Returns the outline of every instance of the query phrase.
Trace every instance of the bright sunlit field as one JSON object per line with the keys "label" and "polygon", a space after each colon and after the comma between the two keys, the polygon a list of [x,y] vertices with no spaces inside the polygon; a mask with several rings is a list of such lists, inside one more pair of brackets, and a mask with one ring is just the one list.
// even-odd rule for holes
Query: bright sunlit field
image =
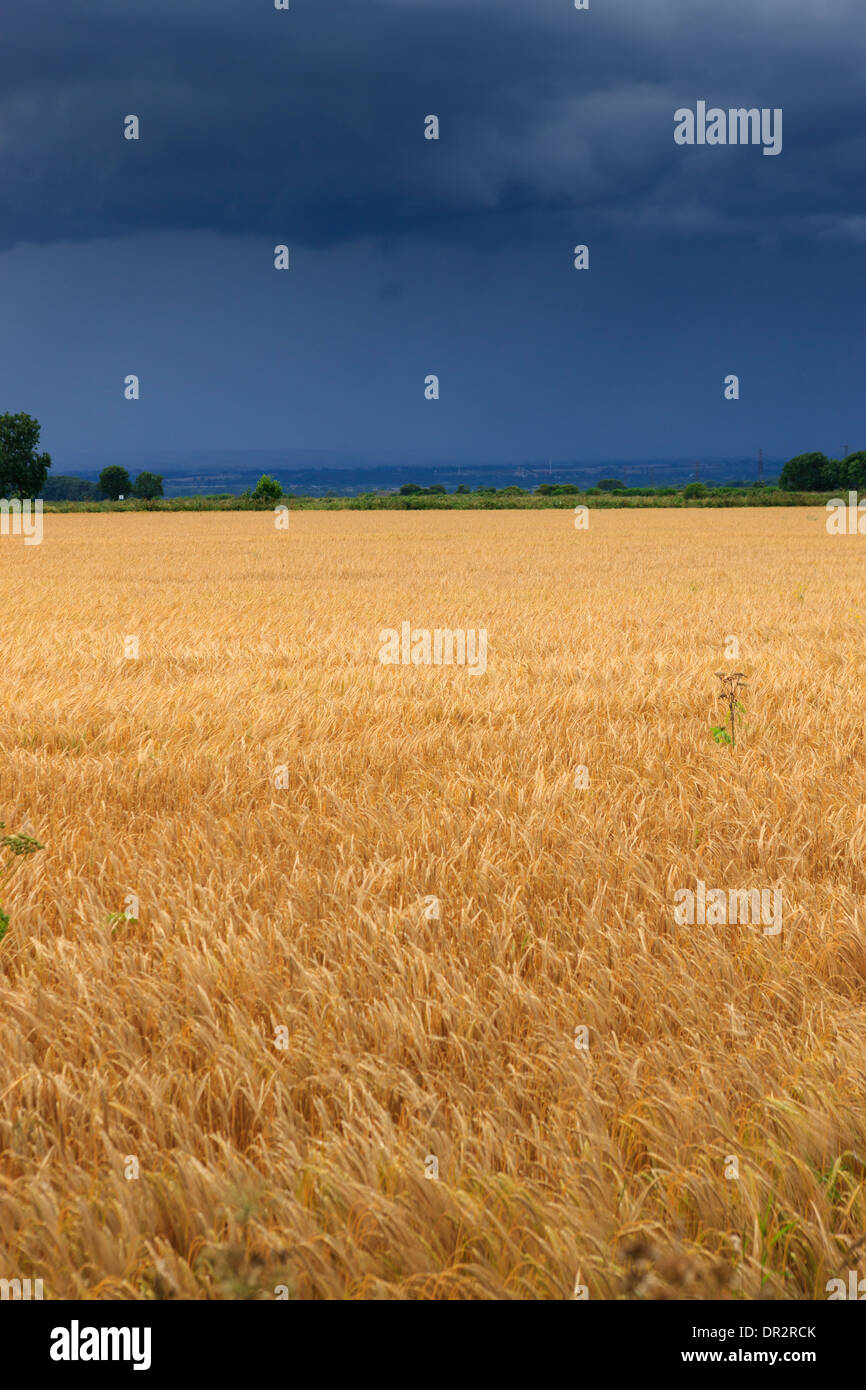
{"label": "bright sunlit field", "polygon": [[[1,537],[0,821],[45,846],[29,855],[1,854],[0,905],[10,920],[0,945],[0,1270],[44,1279],[45,1297],[547,1299],[637,1297],[824,1298],[827,1281],[857,1265],[849,1250],[866,1228],[866,985],[865,539],[828,535],[819,509],[594,511],[584,532],[569,512],[295,512],[282,532],[269,512],[47,515],[42,545]],[[380,664],[380,632],[411,627],[488,630],[487,669]],[[673,894],[701,883],[709,889],[781,890],[782,926],[678,924]],[[740,670],[747,680],[734,747],[710,734],[726,718],[715,673]]]}

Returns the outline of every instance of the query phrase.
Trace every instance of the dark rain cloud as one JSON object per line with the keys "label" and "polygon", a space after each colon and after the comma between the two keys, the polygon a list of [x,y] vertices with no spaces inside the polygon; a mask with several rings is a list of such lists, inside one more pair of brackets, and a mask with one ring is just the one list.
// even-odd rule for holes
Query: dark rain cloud
{"label": "dark rain cloud", "polygon": [[[269,0],[79,0],[68,6],[45,0],[9,0],[0,25],[0,245],[114,238],[149,230],[210,230],[327,247],[362,238],[438,236],[457,240],[504,239],[547,211],[573,211],[576,225],[685,236],[702,234],[866,238],[863,179],[866,143],[862,81],[866,19],[861,0],[742,0],[700,5],[694,0],[592,0],[586,13],[561,0],[294,0],[289,13],[275,12]],[[777,160],[754,149],[681,149],[673,143],[673,111],[702,99],[721,106],[782,107],[785,149]],[[129,112],[141,117],[142,140],[125,142],[121,122]],[[443,124],[439,143],[423,140],[423,119],[434,112]]]}

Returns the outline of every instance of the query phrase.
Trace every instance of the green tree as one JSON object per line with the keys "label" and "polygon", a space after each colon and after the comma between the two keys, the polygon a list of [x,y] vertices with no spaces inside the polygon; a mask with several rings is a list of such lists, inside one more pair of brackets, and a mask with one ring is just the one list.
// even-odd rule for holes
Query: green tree
{"label": "green tree", "polygon": [[413,483],[408,483],[401,486],[398,493],[403,496],[408,496],[422,493],[424,490],[421,486]]}
{"label": "green tree", "polygon": [[149,500],[164,496],[163,483],[163,477],[147,471],[143,471],[137,477],[132,489],[134,497]]}
{"label": "green tree", "polygon": [[457,495],[468,495],[470,492],[470,488],[465,484],[459,484],[455,491]]}
{"label": "green tree", "polygon": [[42,488],[41,497],[47,501],[57,500],[86,501],[96,500],[98,494],[96,486],[90,482],[73,476],[55,475],[46,480]]}
{"label": "green tree", "polygon": [[278,501],[283,495],[282,485],[278,481],[271,478],[267,475],[262,475],[251,495],[254,500]]}
{"label": "green tree", "polygon": [[831,461],[822,452],[812,452],[797,456],[786,462],[782,469],[779,480],[779,487],[788,491],[823,491],[826,487],[833,488],[837,483],[827,481],[832,475]]}
{"label": "green tree", "polygon": [[693,481],[686,485],[683,490],[683,495],[686,499],[707,497],[707,488],[701,483],[697,481]]}
{"label": "green tree", "polygon": [[431,484],[428,490],[430,494],[446,494],[447,490],[445,486],[440,484]]}
{"label": "green tree", "polygon": [[99,489],[107,497],[112,500],[130,496],[132,491],[132,485],[128,471],[121,466],[111,465],[101,471],[99,477]]}
{"label": "green tree", "polygon": [[844,485],[846,478],[846,471],[844,462],[836,459],[827,459],[827,465],[823,471],[821,490],[832,490]]}
{"label": "green tree", "polygon": [[622,481],[614,478],[606,478],[599,480],[597,486],[600,491],[607,492],[612,492],[616,490],[623,489],[625,485]]}
{"label": "green tree", "polygon": [[841,465],[842,475],[840,481],[841,485],[857,491],[866,490],[866,451],[858,451],[847,456]]}
{"label": "green tree", "polygon": [[21,500],[37,498],[42,491],[51,463],[50,454],[37,452],[41,429],[37,420],[25,413],[14,414],[9,413],[0,415],[0,493],[5,499],[14,496]]}

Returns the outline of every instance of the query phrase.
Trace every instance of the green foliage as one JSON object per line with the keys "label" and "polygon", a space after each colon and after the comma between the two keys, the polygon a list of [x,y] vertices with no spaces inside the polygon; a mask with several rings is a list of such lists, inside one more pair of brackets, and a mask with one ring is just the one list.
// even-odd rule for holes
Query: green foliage
{"label": "green foliage", "polygon": [[622,481],[614,478],[606,478],[599,480],[597,486],[598,490],[602,492],[612,492],[618,490],[623,489],[625,485]]}
{"label": "green foliage", "polygon": [[37,420],[25,413],[14,414],[8,413],[0,416],[0,494],[3,498],[36,499],[42,492],[51,463],[50,454],[38,452],[41,428]]}
{"label": "green foliage", "polygon": [[111,930],[110,934],[113,939],[122,928],[127,925],[138,925],[138,919],[130,916],[127,912],[122,912],[111,913],[105,920],[103,925],[110,926]]}
{"label": "green foliage", "polygon": [[151,500],[164,495],[163,486],[163,477],[147,471],[143,471],[138,475],[133,486],[132,495],[138,498]]}
{"label": "green foliage", "polygon": [[62,500],[77,501],[96,500],[99,495],[99,491],[93,483],[73,476],[57,475],[46,479],[40,495],[44,501]]}
{"label": "green foliage", "polygon": [[746,712],[738,697],[740,692],[747,684],[741,671],[731,673],[721,672],[714,673],[721,683],[722,688],[717,697],[728,705],[729,717],[729,726],[711,726],[711,732],[717,744],[736,744],[735,722],[737,713],[741,715]]}
{"label": "green foliage", "polygon": [[828,459],[822,474],[820,490],[833,490],[845,485],[846,470],[842,461],[835,459]]}
{"label": "green foliage", "polygon": [[421,486],[413,483],[408,483],[401,486],[398,493],[402,496],[409,496],[419,494],[424,491]]}
{"label": "green foliage", "polygon": [[[719,487],[693,503],[685,498],[681,487],[657,487],[654,491],[644,488],[601,493],[595,488],[573,489],[571,485],[547,485],[547,493],[498,492],[486,486],[472,492],[466,486],[447,494],[429,492],[421,488],[407,496],[389,492],[341,495],[331,490],[325,495],[295,495],[292,506],[296,510],[336,509],[359,510],[479,510],[518,509],[522,510],[567,509],[583,497],[592,507],[608,509],[633,508],[683,508],[695,505],[706,507],[794,507],[806,505],[806,499],[798,492],[781,491],[773,485],[756,490],[749,485],[743,492]],[[150,500],[128,497],[122,504],[112,500],[45,501],[45,511],[50,513],[132,511],[199,512],[261,510],[265,504],[248,490],[244,493],[195,495],[160,497]]]}
{"label": "green foliage", "polygon": [[461,495],[461,496],[470,494],[470,489],[466,484],[461,484],[457,486],[455,491],[457,495]]}
{"label": "green foliage", "polygon": [[429,494],[447,494],[447,490],[445,486],[440,484],[432,484],[427,490]]}
{"label": "green foliage", "polygon": [[282,484],[266,475],[262,475],[251,495],[253,500],[257,500],[274,502],[279,501],[283,494]]}
{"label": "green foliage", "polygon": [[[13,834],[0,837],[0,849],[7,850],[7,862],[0,875],[0,886],[4,885],[9,879],[18,859],[27,857],[44,848],[42,844],[29,835],[23,834]],[[0,943],[9,929],[9,917],[0,907]],[[0,830],[5,829],[5,824],[0,821]]]}
{"label": "green foliage", "polygon": [[101,471],[99,477],[99,488],[104,495],[112,500],[118,500],[121,496],[125,498],[130,496],[132,492],[132,485],[128,471],[121,466],[111,465]]}
{"label": "green foliage", "polygon": [[694,481],[685,486],[683,490],[683,495],[684,499],[701,498],[708,496],[708,491],[704,484]]}
{"label": "green foliage", "polygon": [[794,457],[784,465],[779,478],[779,485],[783,490],[790,491],[820,492],[834,489],[845,484],[844,467],[839,461],[830,459],[822,453],[812,452]]}
{"label": "green foliage", "polygon": [[845,457],[840,466],[843,471],[841,485],[856,491],[866,491],[866,451],[857,451]]}
{"label": "green foliage", "polygon": [[[8,836],[0,837],[0,845],[9,850],[12,856],[23,856],[32,854],[45,847],[40,843],[28,835],[13,834]],[[0,822],[0,828],[4,828],[4,824]]]}

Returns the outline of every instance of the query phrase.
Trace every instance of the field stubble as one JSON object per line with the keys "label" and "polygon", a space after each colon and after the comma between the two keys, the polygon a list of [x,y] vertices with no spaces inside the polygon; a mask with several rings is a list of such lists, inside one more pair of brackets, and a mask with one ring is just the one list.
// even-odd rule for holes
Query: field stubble
{"label": "field stubble", "polygon": [[[293,1298],[572,1298],[576,1281],[593,1297],[825,1297],[825,1281],[863,1262],[866,1035],[863,540],[828,536],[819,510],[751,510],[593,513],[585,533],[564,513],[297,513],[283,534],[265,513],[47,516],[42,547],[0,539],[4,624],[0,729],[0,818],[47,846],[19,867],[3,902],[12,923],[0,949],[0,1276],[43,1277],[47,1298],[272,1298],[279,1285]],[[725,888],[782,888],[785,924],[776,938],[750,926],[675,926],[672,894],[700,881]],[[379,665],[380,629],[487,627],[488,671]],[[715,670],[743,669],[749,681],[736,750],[715,745],[709,730],[722,716]],[[117,920],[130,892],[141,902],[137,921]],[[139,636],[139,659],[124,659],[124,636]],[[726,637],[739,638],[740,660],[725,661]]]}

